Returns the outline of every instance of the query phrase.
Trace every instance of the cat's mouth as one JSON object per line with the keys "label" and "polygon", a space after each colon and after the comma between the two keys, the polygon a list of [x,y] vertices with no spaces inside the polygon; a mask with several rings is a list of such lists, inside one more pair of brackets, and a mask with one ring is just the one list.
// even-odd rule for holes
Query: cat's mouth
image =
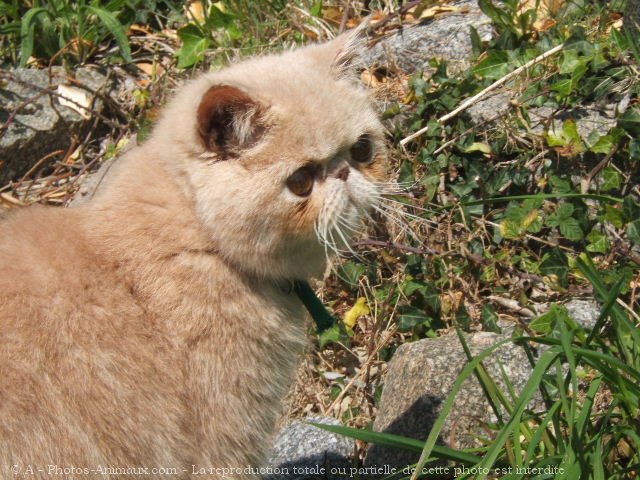
{"label": "cat's mouth", "polygon": [[341,194],[337,194],[330,200],[326,202],[315,225],[315,232],[319,243],[323,246],[328,260],[333,255],[340,257],[347,255],[357,255],[351,245],[351,239],[358,236],[362,233],[366,219],[372,207],[372,203],[356,196],[346,188],[341,190]]}

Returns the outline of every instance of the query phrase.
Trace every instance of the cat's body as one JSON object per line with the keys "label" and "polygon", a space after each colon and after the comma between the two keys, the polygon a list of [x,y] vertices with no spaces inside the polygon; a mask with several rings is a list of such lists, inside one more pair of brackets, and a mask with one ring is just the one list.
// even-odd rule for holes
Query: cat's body
{"label": "cat's body", "polygon": [[[303,305],[290,289],[290,281],[320,274],[325,266],[325,250],[316,233],[331,231],[334,215],[351,224],[375,197],[375,187],[366,178],[379,178],[384,150],[380,128],[363,92],[344,72],[349,45],[343,41],[252,61],[195,80],[173,100],[150,140],[121,159],[96,198],[83,207],[61,210],[40,207],[16,213],[0,225],[0,477],[11,478],[17,473],[47,479],[56,468],[87,469],[62,473],[72,477],[120,478],[187,477],[204,468],[209,478],[224,478],[211,468],[245,468],[261,464],[282,398],[290,385],[305,337]],[[236,471],[225,478],[256,478]]]}

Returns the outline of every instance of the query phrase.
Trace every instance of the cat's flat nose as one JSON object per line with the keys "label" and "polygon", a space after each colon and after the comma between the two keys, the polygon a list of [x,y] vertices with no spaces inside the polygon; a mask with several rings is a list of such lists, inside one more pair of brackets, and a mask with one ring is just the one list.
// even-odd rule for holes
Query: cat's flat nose
{"label": "cat's flat nose", "polygon": [[347,166],[345,166],[337,172],[336,177],[336,178],[346,181],[349,175],[349,172],[350,168],[347,164]]}

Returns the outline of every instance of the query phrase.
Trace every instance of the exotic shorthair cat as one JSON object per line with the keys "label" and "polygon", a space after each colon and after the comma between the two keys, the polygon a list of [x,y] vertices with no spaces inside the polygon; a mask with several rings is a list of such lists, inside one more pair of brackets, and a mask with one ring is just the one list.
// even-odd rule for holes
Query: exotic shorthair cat
{"label": "exotic shorthair cat", "polygon": [[0,225],[0,478],[52,478],[186,478],[205,471],[207,478],[257,478],[239,470],[262,464],[282,398],[289,388],[305,340],[304,307],[290,288],[291,281],[324,274],[326,251],[340,225],[356,226],[379,197],[385,159],[382,127],[354,71],[353,61],[362,36],[360,31],[327,43],[246,61],[189,82],[171,101],[149,140],[120,159],[95,197],[82,207],[63,209],[38,207],[16,211]]}

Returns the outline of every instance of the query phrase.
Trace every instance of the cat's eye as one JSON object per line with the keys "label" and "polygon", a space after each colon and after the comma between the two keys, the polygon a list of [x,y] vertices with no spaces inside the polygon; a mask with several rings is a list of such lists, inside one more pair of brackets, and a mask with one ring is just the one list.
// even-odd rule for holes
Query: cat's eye
{"label": "cat's eye", "polygon": [[372,158],[372,150],[373,152],[372,143],[369,134],[365,134],[360,136],[356,143],[353,144],[350,149],[351,158],[356,162],[361,163],[365,163],[369,162]]}
{"label": "cat's eye", "polygon": [[316,171],[313,166],[305,166],[294,172],[286,181],[286,185],[291,192],[300,197],[306,197],[310,195],[313,189],[315,173]]}

